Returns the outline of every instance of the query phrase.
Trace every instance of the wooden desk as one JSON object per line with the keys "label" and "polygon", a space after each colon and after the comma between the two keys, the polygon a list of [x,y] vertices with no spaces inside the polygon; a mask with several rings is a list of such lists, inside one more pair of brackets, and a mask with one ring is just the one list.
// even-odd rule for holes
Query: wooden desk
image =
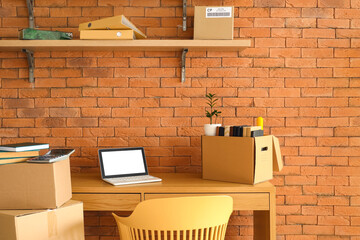
{"label": "wooden desk", "polygon": [[150,199],[159,198],[187,196],[218,195],[228,195],[233,197],[234,203],[234,210],[254,210],[254,240],[276,240],[276,216],[275,187],[268,182],[261,183],[254,186],[248,185],[224,182],[206,180],[202,179],[200,175],[176,173],[172,173],[152,174],[155,176],[162,178],[163,182],[118,186],[113,186],[101,180],[100,174],[83,173],[81,174],[73,174],[72,179],[73,199],[83,201],[84,203],[84,210],[91,211],[132,211],[139,202]]}

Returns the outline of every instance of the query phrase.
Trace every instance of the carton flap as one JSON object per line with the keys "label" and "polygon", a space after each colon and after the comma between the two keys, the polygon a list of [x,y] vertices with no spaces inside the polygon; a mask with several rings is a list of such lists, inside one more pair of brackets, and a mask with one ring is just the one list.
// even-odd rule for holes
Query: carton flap
{"label": "carton flap", "polygon": [[272,153],[272,140],[270,136],[264,136],[260,137],[255,137],[255,167],[254,182],[255,184],[261,182],[266,181],[272,179],[273,175],[272,174],[272,165],[273,165],[271,153]]}
{"label": "carton flap", "polygon": [[277,171],[277,172],[281,171],[283,167],[283,163],[281,153],[279,142],[278,138],[274,136],[272,136],[273,140],[273,171]]}

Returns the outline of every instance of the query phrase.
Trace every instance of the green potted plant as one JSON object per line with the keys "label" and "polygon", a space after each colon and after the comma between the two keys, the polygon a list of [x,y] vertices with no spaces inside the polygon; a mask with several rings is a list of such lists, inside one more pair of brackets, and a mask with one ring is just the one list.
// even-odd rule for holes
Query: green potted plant
{"label": "green potted plant", "polygon": [[[205,110],[206,116],[207,117],[209,118],[210,122],[210,124],[206,124],[204,125],[205,135],[208,136],[215,136],[216,134],[216,128],[219,126],[221,126],[221,124],[216,124],[217,117],[220,116],[221,112],[213,108],[216,106],[218,100],[215,95],[215,94],[210,93],[205,95],[207,99],[207,103],[206,103],[210,108],[210,110]],[[213,121],[213,117],[215,117],[214,123]]]}

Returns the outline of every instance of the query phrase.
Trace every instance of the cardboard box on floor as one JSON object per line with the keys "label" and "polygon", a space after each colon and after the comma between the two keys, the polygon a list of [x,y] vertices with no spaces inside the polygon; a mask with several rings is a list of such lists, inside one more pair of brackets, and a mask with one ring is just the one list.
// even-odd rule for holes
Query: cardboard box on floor
{"label": "cardboard box on floor", "polygon": [[71,199],[72,195],[70,169],[69,159],[61,161],[47,164],[38,163],[21,163],[4,165],[0,165],[0,209],[38,209],[57,208],[66,202]]}
{"label": "cardboard box on floor", "polygon": [[225,6],[214,7],[210,6],[195,6],[194,15],[194,39],[223,40],[233,40],[234,18],[234,8]]}
{"label": "cardboard box on floor", "polygon": [[84,238],[83,206],[82,202],[71,200],[59,208],[51,210],[0,210],[0,239],[13,240],[81,240],[85,239]]}
{"label": "cardboard box on floor", "polygon": [[273,178],[273,171],[280,171],[282,168],[282,161],[278,139],[273,136],[249,137],[235,137],[213,136],[202,136],[202,174],[204,179],[224,181],[248,184],[254,184],[266,181]]}

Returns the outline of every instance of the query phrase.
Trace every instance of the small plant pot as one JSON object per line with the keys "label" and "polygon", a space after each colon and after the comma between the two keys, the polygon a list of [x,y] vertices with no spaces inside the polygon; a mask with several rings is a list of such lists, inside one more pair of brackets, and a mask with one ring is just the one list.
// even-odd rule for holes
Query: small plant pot
{"label": "small plant pot", "polygon": [[204,127],[205,132],[205,136],[216,136],[216,128],[219,126],[221,126],[221,124],[205,124]]}

